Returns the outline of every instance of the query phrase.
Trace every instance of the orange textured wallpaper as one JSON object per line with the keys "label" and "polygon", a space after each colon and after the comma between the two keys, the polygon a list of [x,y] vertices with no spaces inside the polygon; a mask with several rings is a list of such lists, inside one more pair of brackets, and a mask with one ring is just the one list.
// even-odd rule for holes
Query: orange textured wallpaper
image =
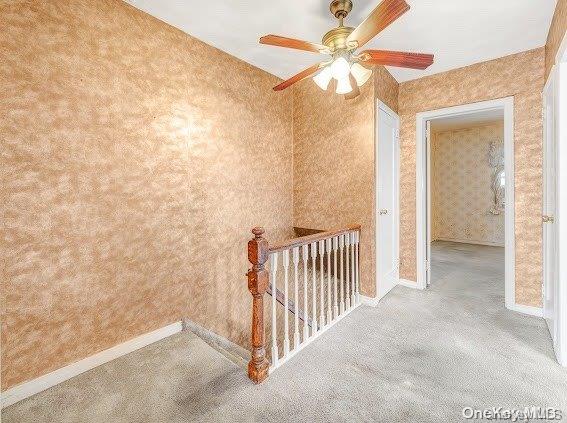
{"label": "orange textured wallpaper", "polygon": [[306,228],[325,229],[355,223],[362,224],[360,254],[361,290],[364,295],[375,296],[374,223],[374,108],[374,97],[378,97],[396,111],[398,84],[385,68],[376,66],[373,78],[362,87],[360,96],[353,100],[346,101],[342,96],[320,90],[311,80],[302,81],[294,90],[293,113],[294,137],[294,226]]}
{"label": "orange textured wallpaper", "polygon": [[545,48],[545,64],[546,68],[545,75],[546,80],[554,64],[559,47],[567,31],[567,0],[558,0],[549,32]]}
{"label": "orange textured wallpaper", "polygon": [[374,81],[375,99],[380,100],[396,113],[398,112],[398,107],[399,85],[395,79],[384,66],[376,66],[374,69]]}
{"label": "orange textured wallpaper", "polygon": [[264,224],[272,241],[292,235],[292,92],[273,93],[271,89],[280,80],[184,34],[118,0],[3,1],[0,6],[0,83],[4,95],[0,96],[1,174],[0,196],[3,233],[1,246],[2,390],[187,316],[220,334],[244,345],[248,344],[251,301],[244,275],[247,268],[246,247],[252,225]]}
{"label": "orange textured wallpaper", "polygon": [[416,113],[424,111],[510,96],[514,96],[515,135],[515,171],[516,300],[520,305],[541,306],[542,241],[541,236],[542,169],[542,149],[541,92],[544,80],[544,47],[533,50],[407,82],[400,84],[399,95],[399,111],[401,119],[401,269],[401,277],[416,281],[415,176],[415,141]]}

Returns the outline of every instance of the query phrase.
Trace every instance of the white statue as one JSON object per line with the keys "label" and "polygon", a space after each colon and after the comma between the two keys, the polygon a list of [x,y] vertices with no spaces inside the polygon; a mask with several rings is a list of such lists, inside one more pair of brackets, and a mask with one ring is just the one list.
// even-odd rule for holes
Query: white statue
{"label": "white statue", "polygon": [[498,215],[504,211],[505,205],[505,183],[504,160],[504,152],[503,143],[498,141],[491,141],[489,148],[489,165],[493,168],[491,189],[493,193],[493,203],[489,211],[491,214]]}

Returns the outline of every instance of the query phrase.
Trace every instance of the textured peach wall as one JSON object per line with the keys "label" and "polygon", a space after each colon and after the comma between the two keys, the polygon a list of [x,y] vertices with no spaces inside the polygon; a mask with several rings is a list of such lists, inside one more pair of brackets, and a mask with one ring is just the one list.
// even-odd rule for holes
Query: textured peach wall
{"label": "textured peach wall", "polygon": [[546,81],[555,60],[558,50],[567,30],[567,0],[558,0],[551,26],[549,31],[545,48],[545,77]]}
{"label": "textured peach wall", "polygon": [[415,176],[415,115],[419,112],[492,99],[514,96],[515,177],[516,300],[519,304],[537,306],[541,304],[542,241],[541,236],[542,158],[541,92],[544,79],[544,47],[529,51],[407,82],[400,84],[399,99],[399,110],[401,121],[401,277],[416,281]]}
{"label": "textured peach wall", "polygon": [[244,345],[248,342],[251,299],[243,276],[248,266],[245,247],[252,225],[264,224],[272,241],[292,234],[292,94],[271,92],[278,79],[180,32],[118,0],[3,1],[0,7],[0,87],[0,134],[2,139],[0,200],[4,229],[0,249],[2,257],[2,390],[187,316],[216,332]]}
{"label": "textured peach wall", "polygon": [[374,80],[375,98],[380,100],[396,113],[398,112],[398,106],[399,84],[384,66],[376,66],[374,69]]}
{"label": "textured peach wall", "polygon": [[293,113],[294,137],[294,226],[307,228],[326,229],[351,223],[362,224],[360,255],[361,277],[361,290],[366,295],[375,296],[374,223],[374,101],[375,94],[396,111],[397,108],[397,83],[384,67],[376,67],[373,78],[362,87],[361,95],[353,100],[345,101],[342,96],[320,90],[311,80],[302,81],[294,90]]}

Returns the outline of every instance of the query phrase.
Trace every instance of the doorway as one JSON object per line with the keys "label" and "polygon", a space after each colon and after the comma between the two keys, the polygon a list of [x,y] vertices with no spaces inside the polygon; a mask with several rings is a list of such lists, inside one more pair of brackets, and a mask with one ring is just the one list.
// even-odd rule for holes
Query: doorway
{"label": "doorway", "polygon": [[431,225],[429,233],[431,256],[427,282],[433,292],[467,304],[473,304],[475,299],[483,299],[483,306],[487,309],[504,308],[504,270],[505,248],[504,214],[505,196],[504,150],[503,146],[504,132],[502,108],[430,120],[429,142],[430,218]]}
{"label": "doorway", "polygon": [[[432,240],[431,167],[431,146],[432,126],[441,122],[476,120],[480,116],[502,116],[502,145],[503,159],[501,163],[501,170],[498,166],[494,166],[492,182],[497,183],[496,179],[502,178],[503,187],[498,186],[494,188],[501,188],[501,196],[504,200],[499,203],[495,194],[493,212],[498,213],[499,207],[503,213],[504,239],[504,301],[507,308],[516,309],[521,306],[515,305],[515,285],[514,204],[514,174],[513,97],[500,99],[430,111],[417,114],[416,119],[416,206],[417,287],[424,290],[431,281],[432,269],[432,255],[431,244]],[[449,237],[447,242],[458,242],[464,239]],[[487,161],[491,151],[486,151]],[[454,233],[461,233],[457,229]],[[490,214],[490,209],[485,211]]]}
{"label": "doorway", "polygon": [[375,212],[376,280],[378,299],[382,298],[398,283],[399,277],[399,156],[400,149],[399,144],[399,129],[400,121],[398,115],[382,102],[378,101],[376,112],[375,157],[375,176],[376,180],[375,207]]}

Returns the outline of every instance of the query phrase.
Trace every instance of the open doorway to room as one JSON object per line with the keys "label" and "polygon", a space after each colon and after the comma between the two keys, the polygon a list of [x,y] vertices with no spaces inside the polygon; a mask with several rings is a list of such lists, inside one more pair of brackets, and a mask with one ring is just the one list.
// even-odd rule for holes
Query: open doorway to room
{"label": "open doorway to room", "polygon": [[498,298],[500,303],[504,305],[505,211],[505,188],[506,180],[504,168],[504,114],[502,108],[436,119],[430,122],[430,166],[430,241],[431,259],[429,283],[448,292],[457,291],[462,294]]}
{"label": "open doorway to room", "polygon": [[507,98],[421,113],[417,115],[416,175],[417,189],[417,239],[418,287],[444,291],[450,295],[454,294],[490,299],[499,307],[505,304],[509,308],[515,308],[514,293],[514,235],[513,98]]}

